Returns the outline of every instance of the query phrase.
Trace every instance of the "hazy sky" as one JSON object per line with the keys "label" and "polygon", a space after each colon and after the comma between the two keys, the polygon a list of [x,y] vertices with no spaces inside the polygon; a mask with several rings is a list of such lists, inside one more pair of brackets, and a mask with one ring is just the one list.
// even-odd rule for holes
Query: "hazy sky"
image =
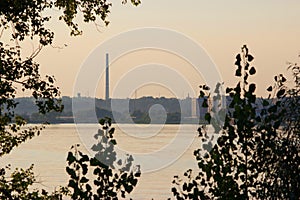
{"label": "hazy sky", "polygon": [[[80,26],[84,32],[82,36],[74,38],[70,37],[67,29],[64,24],[54,20],[48,25],[56,31],[55,45],[60,46],[67,44],[67,48],[59,49],[48,47],[39,55],[38,60],[41,64],[41,70],[43,74],[54,74],[63,95],[72,96],[74,84],[81,65],[92,51],[102,42],[117,34],[133,29],[147,27],[157,27],[175,30],[191,38],[203,47],[215,63],[226,85],[233,86],[237,79],[233,77],[235,69],[234,62],[235,55],[239,52],[242,45],[247,44],[255,58],[254,66],[258,69],[254,81],[258,82],[258,94],[263,96],[268,85],[272,84],[273,76],[279,73],[286,73],[286,61],[297,62],[300,51],[300,22],[299,18],[300,8],[300,1],[294,0],[268,0],[260,1],[256,0],[248,1],[229,0],[225,1],[182,0],[142,0],[141,6],[135,7],[130,4],[122,5],[120,1],[115,0],[109,18],[111,22],[108,27],[101,27],[101,32],[98,32],[93,24]],[[145,51],[125,55],[111,65],[111,90],[121,77],[138,65],[153,63],[161,63],[175,69],[189,80],[196,93],[199,84],[203,84],[203,80],[195,75],[187,63],[165,52],[151,51]],[[138,87],[137,96],[149,95],[158,96],[170,96],[172,88],[165,88],[152,84]],[[104,81],[102,77],[99,82],[97,97],[104,98]],[[80,91],[83,96],[91,95],[94,91]],[[181,98],[188,94],[183,87]],[[53,10],[55,20],[58,16],[58,12]]]}

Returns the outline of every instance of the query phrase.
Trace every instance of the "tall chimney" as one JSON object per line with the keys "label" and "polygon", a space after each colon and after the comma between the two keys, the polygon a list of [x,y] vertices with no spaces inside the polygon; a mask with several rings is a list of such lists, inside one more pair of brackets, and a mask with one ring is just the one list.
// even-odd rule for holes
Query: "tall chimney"
{"label": "tall chimney", "polygon": [[106,87],[105,100],[109,100],[110,99],[109,94],[109,55],[110,54],[106,53]]}

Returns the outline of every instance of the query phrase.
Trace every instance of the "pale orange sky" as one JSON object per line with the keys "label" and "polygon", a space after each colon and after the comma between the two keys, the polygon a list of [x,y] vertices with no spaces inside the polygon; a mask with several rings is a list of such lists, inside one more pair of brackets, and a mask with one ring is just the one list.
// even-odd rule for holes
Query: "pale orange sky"
{"label": "pale orange sky", "polygon": [[[55,76],[63,95],[73,96],[73,86],[81,65],[92,51],[102,42],[117,34],[133,29],[147,27],[160,27],[175,30],[193,39],[205,49],[217,66],[226,85],[233,86],[237,79],[233,77],[235,68],[234,63],[235,54],[239,52],[242,45],[247,44],[255,58],[253,63],[257,70],[254,80],[258,85],[258,95],[265,95],[265,89],[273,82],[273,76],[279,73],[286,73],[286,61],[299,62],[298,55],[300,51],[300,22],[299,18],[300,8],[300,1],[292,0],[281,1],[277,0],[272,0],[244,2],[236,0],[219,1],[189,0],[184,1],[174,0],[170,1],[148,0],[143,0],[141,6],[135,7],[129,4],[122,6],[121,1],[114,1],[109,19],[112,23],[107,27],[102,27],[99,33],[93,24],[80,26],[84,32],[82,36],[74,38],[70,37],[67,29],[63,23],[54,20],[48,26],[55,29],[56,33],[55,45],[60,46],[67,44],[65,49],[45,48],[38,57],[41,67],[42,74],[51,74]],[[137,64],[146,64],[152,56],[157,64],[158,61],[180,70],[180,66],[184,67],[183,61],[173,62],[178,58],[173,58],[167,54],[159,54],[155,52],[140,52],[146,55],[140,56],[129,55],[114,63],[111,70],[111,88],[117,83],[121,76]],[[171,94],[164,89],[148,86],[139,90],[139,95],[167,96]],[[185,70],[185,76],[190,79],[194,89],[198,91],[198,85],[203,84],[201,77],[193,77],[193,72]],[[104,80],[101,79],[98,86],[97,97],[104,98]],[[83,96],[90,95],[91,91],[81,91]],[[137,58],[137,62],[127,62],[128,58]],[[58,16],[57,11],[53,11],[55,20]],[[181,98],[188,94],[183,89]],[[122,64],[121,60],[126,61],[126,65]]]}

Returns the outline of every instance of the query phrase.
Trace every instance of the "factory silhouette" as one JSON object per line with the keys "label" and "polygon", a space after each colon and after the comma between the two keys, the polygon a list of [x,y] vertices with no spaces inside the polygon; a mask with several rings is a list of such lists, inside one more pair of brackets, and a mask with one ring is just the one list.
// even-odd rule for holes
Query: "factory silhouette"
{"label": "factory silhouette", "polygon": [[[128,115],[126,120],[126,113],[130,112],[130,116],[136,123],[150,123],[149,112],[151,112],[151,117],[152,123],[156,121],[159,123],[161,118],[166,114],[166,123],[179,123],[183,121],[188,122],[197,122],[200,118],[204,118],[205,113],[207,112],[207,108],[202,108],[203,99],[199,98],[193,98],[188,95],[185,99],[169,98],[162,97],[156,98],[150,96],[146,97],[127,99],[114,99],[110,98],[110,78],[109,59],[109,55],[110,54],[106,53],[105,68],[105,98],[103,101],[100,99],[96,100],[96,108],[100,108],[99,112],[107,113],[110,112],[109,117],[115,118],[116,117],[118,118],[118,122],[128,122]],[[78,101],[79,100],[83,100],[85,98],[79,97]],[[98,113],[99,116],[103,117],[102,113]],[[86,97],[85,100],[89,100]]]}
{"label": "factory silhouette", "polygon": [[[105,56],[106,60],[105,61],[106,66],[105,69],[105,99],[82,96],[79,90],[76,97],[72,97],[62,96],[62,102],[64,105],[64,111],[61,113],[50,113],[44,116],[40,115],[34,106],[33,99],[28,97],[18,98],[18,103],[25,106],[18,106],[19,110],[15,112],[26,118],[29,122],[38,123],[46,121],[52,123],[74,123],[74,118],[72,117],[76,115],[76,123],[97,123],[94,117],[90,115],[91,110],[87,110],[88,106],[87,105],[95,104],[95,109],[91,112],[96,112],[97,118],[109,117],[113,119],[114,122],[121,123],[143,123],[147,124],[152,123],[166,123],[170,124],[187,123],[195,123],[204,122],[204,118],[207,108],[202,108],[203,98],[193,98],[188,95],[187,97],[183,99],[159,97],[159,98],[150,96],[138,98],[114,99],[110,97],[110,83],[109,56],[108,52]],[[76,102],[76,113],[73,113],[72,106]]]}
{"label": "factory silhouette", "polygon": [[[94,99],[87,97],[82,97],[80,93],[74,98],[71,100],[76,101],[76,106],[81,104],[77,102],[82,102],[82,107],[80,110],[82,118],[78,121],[86,123],[90,121],[89,116],[85,115],[84,105],[95,102],[96,111],[97,117],[109,117],[120,123],[128,123],[132,120],[136,123],[162,123],[160,119],[165,118],[164,123],[196,123],[204,119],[204,116],[207,111],[207,108],[202,108],[203,99],[199,98],[193,98],[188,95],[185,99],[169,98],[161,97],[157,98],[150,96],[138,98],[114,99],[110,97],[110,85],[109,54],[106,52],[105,61],[106,66],[105,69],[105,99]],[[149,112],[151,112],[151,117],[150,119]]]}

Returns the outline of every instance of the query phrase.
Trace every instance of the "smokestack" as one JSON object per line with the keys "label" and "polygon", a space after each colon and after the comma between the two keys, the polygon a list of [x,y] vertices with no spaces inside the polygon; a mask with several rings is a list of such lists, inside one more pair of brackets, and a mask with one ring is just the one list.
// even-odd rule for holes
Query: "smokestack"
{"label": "smokestack", "polygon": [[110,99],[109,94],[109,55],[110,54],[106,53],[106,87],[105,100],[109,100]]}

